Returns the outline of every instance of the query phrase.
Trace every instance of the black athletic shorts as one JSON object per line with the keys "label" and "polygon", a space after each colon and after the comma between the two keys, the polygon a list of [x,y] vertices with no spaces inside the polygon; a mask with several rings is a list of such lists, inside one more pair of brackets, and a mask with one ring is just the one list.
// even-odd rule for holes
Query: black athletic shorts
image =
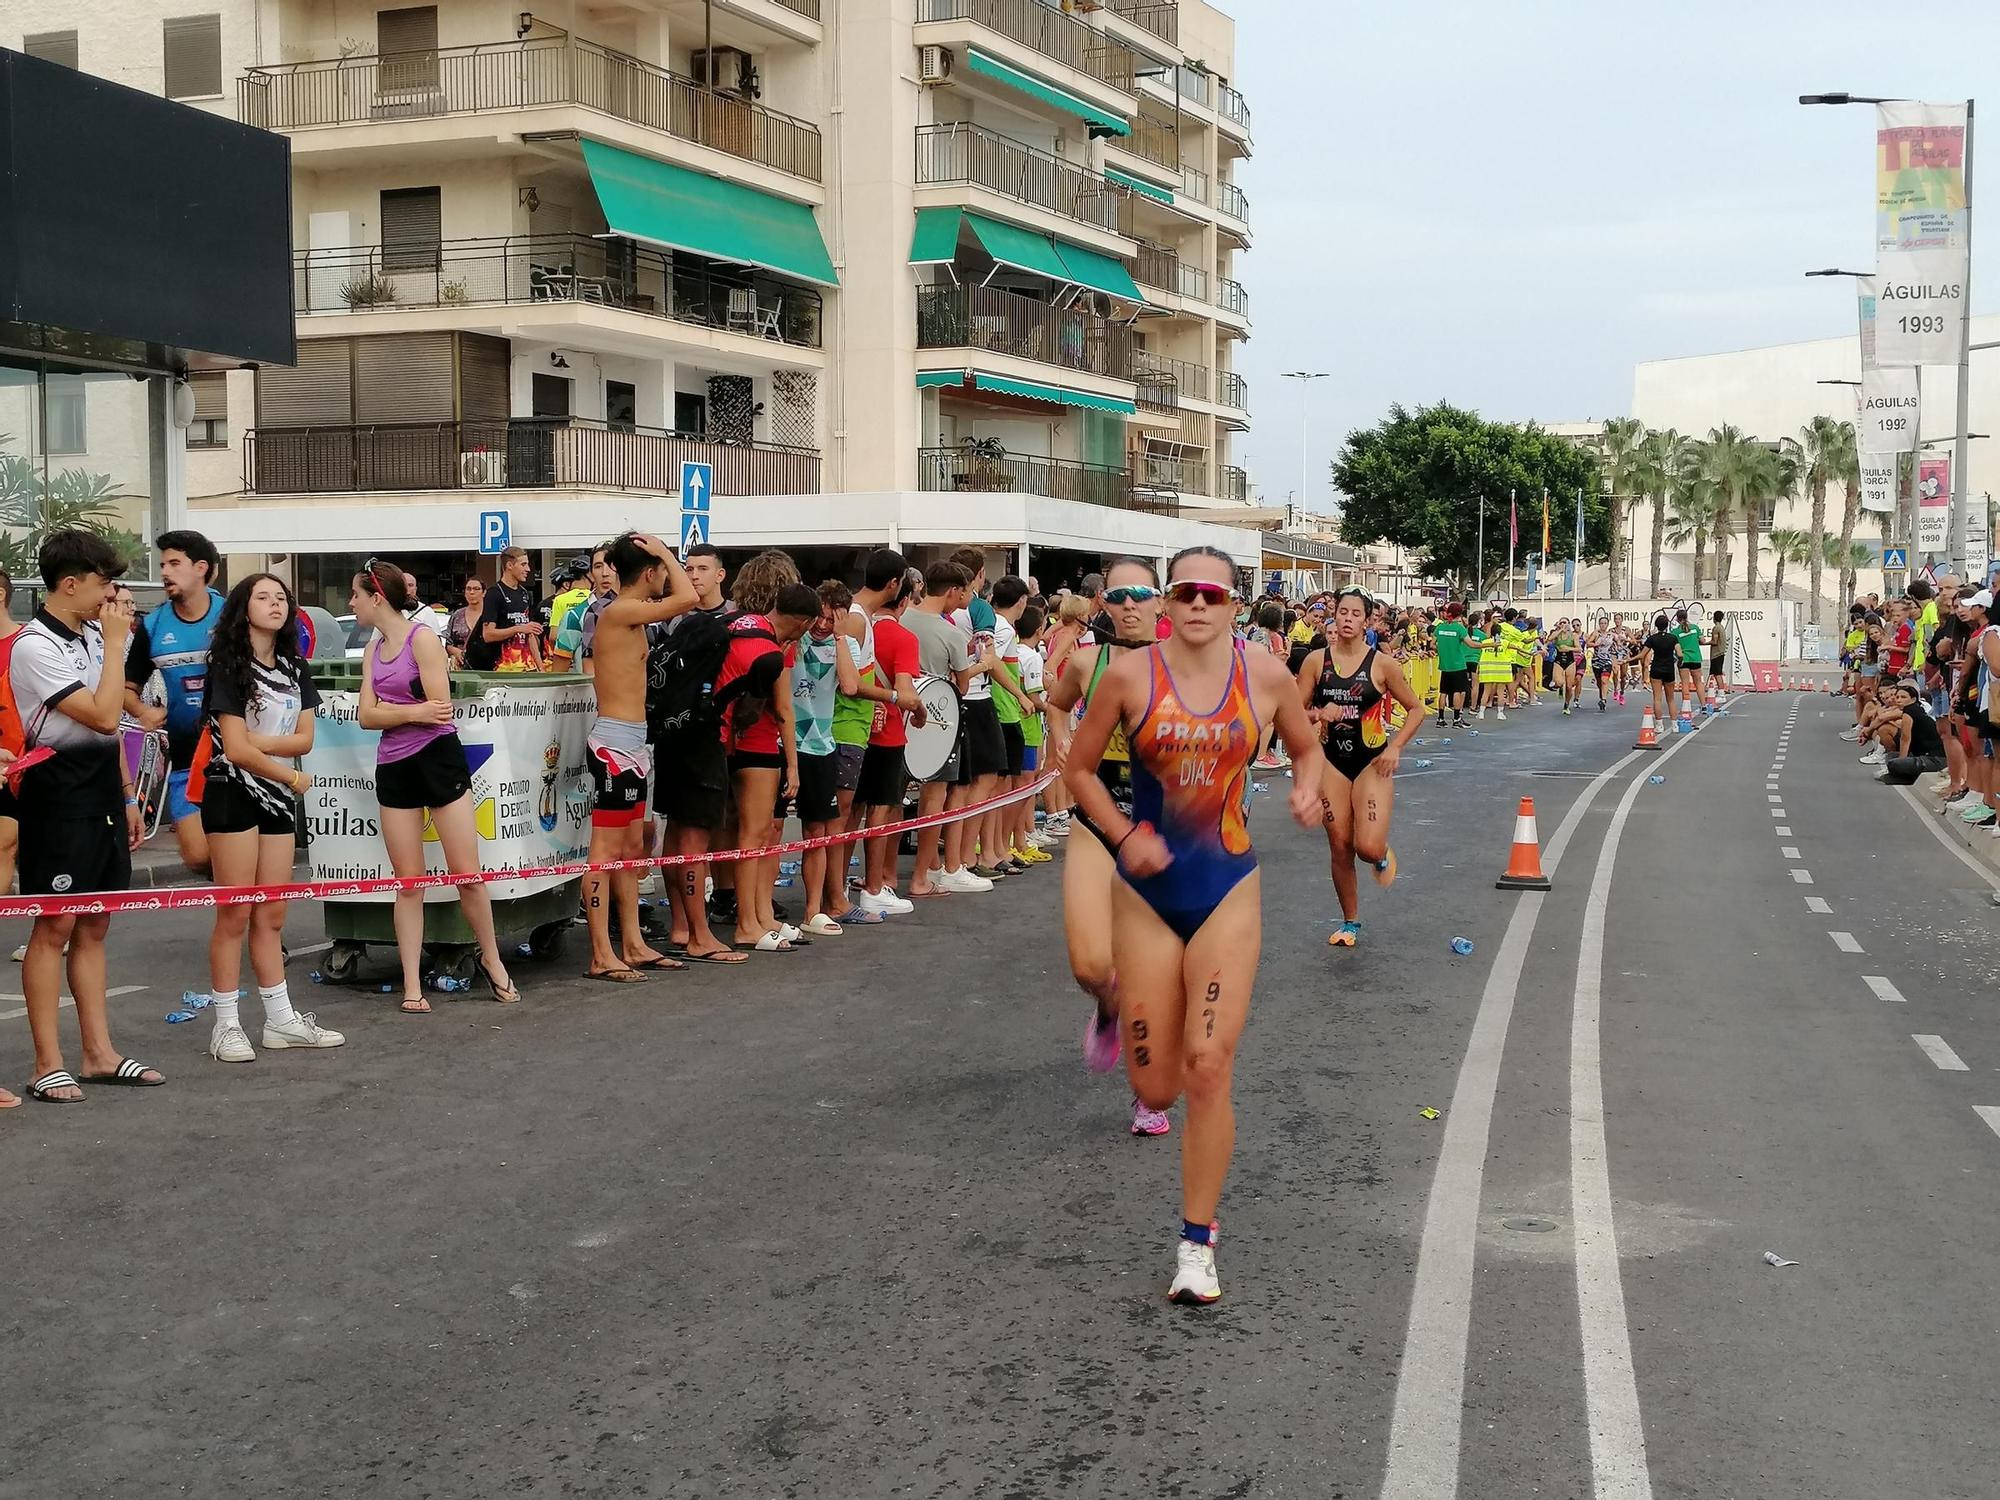
{"label": "black athletic shorts", "polygon": [[1469,688],[1469,672],[1466,668],[1453,671],[1440,672],[1439,689],[1442,694],[1449,696],[1465,694]]}
{"label": "black athletic shorts", "polygon": [[593,787],[593,800],[591,822],[593,828],[625,828],[643,819],[647,811],[647,785],[650,766],[650,746],[646,757],[630,757],[586,743],[586,761]]}
{"label": "black athletic shorts", "polygon": [[669,735],[657,743],[653,798],[655,812],[682,828],[720,831],[730,820],[730,782],[726,755],[716,730],[689,736]]}
{"label": "black athletic shorts", "polygon": [[201,823],[205,833],[211,836],[255,831],[261,835],[294,836],[297,830],[295,808],[288,792],[284,794],[285,808],[281,811],[232,780],[219,778],[211,774],[206,781],[200,808]]}
{"label": "black athletic shorts", "polygon": [[748,751],[738,750],[730,753],[728,759],[729,768],[732,774],[749,770],[762,770],[782,772],[786,769],[786,758],[779,752]]}
{"label": "black athletic shorts", "polygon": [[830,823],[838,817],[836,754],[812,755],[800,753],[797,760],[799,784],[794,801],[798,819],[802,824]]}
{"label": "black athletic shorts", "polygon": [[1024,773],[1026,753],[1025,737],[1021,725],[1017,722],[1011,723],[1001,722],[1000,727],[1005,748],[1006,764],[1005,774],[1010,777],[1018,777]]}
{"label": "black athletic shorts", "polygon": [[397,809],[435,809],[450,806],[470,790],[471,773],[460,737],[453,733],[433,740],[413,755],[377,765],[377,800],[381,807]]}
{"label": "black athletic shorts", "polygon": [[968,699],[962,704],[963,745],[961,785],[980,777],[1007,774],[1007,750],[996,708],[989,699]]}
{"label": "black athletic shorts", "polygon": [[870,744],[866,749],[855,800],[864,807],[902,807],[908,778],[903,746]]}
{"label": "black athletic shorts", "polygon": [[839,743],[834,750],[837,791],[854,791],[859,787],[867,746]]}
{"label": "black athletic shorts", "polygon": [[1710,675],[1719,677],[1724,674],[1725,664],[1725,659],[1720,657],[1710,658],[1708,669]]}
{"label": "black athletic shorts", "polygon": [[19,830],[18,876],[21,895],[72,895],[129,889],[131,872],[120,757],[115,741],[102,748],[58,752],[58,760],[28,773],[18,805]]}

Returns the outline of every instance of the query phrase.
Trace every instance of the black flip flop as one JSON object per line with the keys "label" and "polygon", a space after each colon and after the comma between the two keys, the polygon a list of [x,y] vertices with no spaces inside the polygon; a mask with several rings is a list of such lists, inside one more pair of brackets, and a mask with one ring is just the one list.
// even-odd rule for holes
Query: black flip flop
{"label": "black flip flop", "polygon": [[51,1091],[60,1088],[80,1088],[79,1080],[65,1070],[55,1070],[30,1082],[27,1086],[28,1096],[38,1102],[54,1104],[72,1104],[85,1102],[82,1096],[68,1098],[55,1096]]}
{"label": "black flip flop", "polygon": [[133,1087],[149,1087],[162,1086],[166,1081],[164,1075],[148,1079],[144,1074],[159,1071],[128,1057],[123,1057],[111,1073],[82,1076],[75,1081],[80,1084]]}
{"label": "black flip flop", "polygon": [[744,958],[728,956],[738,951],[732,948],[721,952],[715,952],[698,954],[688,950],[681,950],[681,955],[688,963],[703,963],[736,966],[748,961]]}
{"label": "black flip flop", "polygon": [[618,985],[627,985],[645,983],[645,976],[632,967],[624,967],[616,969],[601,971],[587,971],[581,976],[587,981]]}
{"label": "black flip flop", "polygon": [[685,971],[686,964],[671,956],[662,955],[652,960],[629,964],[629,968],[636,971],[653,971],[666,972]]}

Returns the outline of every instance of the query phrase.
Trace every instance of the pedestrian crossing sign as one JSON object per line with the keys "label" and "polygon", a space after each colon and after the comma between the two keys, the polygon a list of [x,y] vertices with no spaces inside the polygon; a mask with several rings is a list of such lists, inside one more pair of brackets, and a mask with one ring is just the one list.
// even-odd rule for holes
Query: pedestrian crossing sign
{"label": "pedestrian crossing sign", "polygon": [[1883,566],[1885,570],[1898,571],[1907,570],[1908,564],[1907,548],[1893,547],[1883,549]]}
{"label": "pedestrian crossing sign", "polygon": [[710,513],[706,511],[683,511],[682,516],[680,551],[683,561],[694,545],[708,543]]}

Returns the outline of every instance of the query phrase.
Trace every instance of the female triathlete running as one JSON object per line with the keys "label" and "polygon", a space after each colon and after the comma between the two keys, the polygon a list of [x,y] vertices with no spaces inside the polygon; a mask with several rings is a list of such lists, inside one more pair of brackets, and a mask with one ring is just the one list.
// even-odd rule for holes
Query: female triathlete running
{"label": "female triathlete running", "polygon": [[1614,627],[1600,623],[1590,634],[1587,642],[1600,713],[1607,709],[1607,682],[1614,698],[1622,705],[1623,697],[1620,655],[1620,642]]}
{"label": "female triathlete running", "polygon": [[1569,716],[1580,693],[1579,665],[1580,639],[1576,621],[1566,619],[1557,621],[1551,635],[1552,663],[1552,685],[1561,697],[1563,715]]}
{"label": "female triathlete running", "polygon": [[[1357,585],[1336,593],[1332,635],[1326,648],[1309,654],[1294,683],[1307,716],[1324,737],[1327,766],[1322,782],[1322,817],[1330,848],[1333,880],[1344,919],[1328,940],[1332,946],[1355,947],[1360,933],[1355,858],[1369,863],[1377,883],[1386,887],[1396,878],[1396,859],[1388,840],[1393,801],[1393,778],[1403,748],[1423,726],[1419,703],[1397,664],[1364,639],[1370,599]],[[1388,725],[1394,703],[1406,710],[1403,725],[1392,740]]]}
{"label": "female triathlete running", "polygon": [[[1144,1103],[1163,1111],[1185,1092],[1189,1104],[1182,1151],[1182,1222],[1171,1300],[1210,1304],[1221,1296],[1215,1268],[1216,1211],[1235,1137],[1230,1088],[1234,1052],[1247,1015],[1261,941],[1260,881],[1248,831],[1252,757],[1265,723],[1274,718],[1293,761],[1292,814],[1309,827],[1319,805],[1321,755],[1291,683],[1273,656],[1246,648],[1232,637],[1234,561],[1204,546],[1181,552],[1168,567],[1172,638],[1117,660],[1095,686],[1066,773],[1080,818],[1092,825],[1116,859],[1111,928],[1129,1078]],[[1115,735],[1129,743],[1134,800],[1122,809],[1097,772]]]}

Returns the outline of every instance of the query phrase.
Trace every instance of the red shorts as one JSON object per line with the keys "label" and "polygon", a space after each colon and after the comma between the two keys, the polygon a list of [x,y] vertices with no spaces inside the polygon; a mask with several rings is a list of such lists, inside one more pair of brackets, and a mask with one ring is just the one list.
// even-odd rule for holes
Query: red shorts
{"label": "red shorts", "polygon": [[590,742],[586,757],[592,779],[594,796],[591,823],[594,828],[625,828],[642,819],[647,812],[647,788],[650,769],[650,751],[641,755]]}

